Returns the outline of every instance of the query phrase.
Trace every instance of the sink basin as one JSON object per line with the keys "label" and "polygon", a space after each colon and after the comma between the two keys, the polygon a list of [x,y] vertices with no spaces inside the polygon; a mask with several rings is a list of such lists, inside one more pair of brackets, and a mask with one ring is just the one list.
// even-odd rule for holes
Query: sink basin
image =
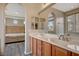
{"label": "sink basin", "polygon": [[55,39],[58,38],[57,35],[52,35],[54,34],[50,35],[52,34],[45,34],[42,36],[49,39],[53,38],[51,39]]}
{"label": "sink basin", "polygon": [[68,42],[57,39],[52,39],[51,37],[50,41],[52,44],[52,42],[56,44],[61,45],[67,46]]}

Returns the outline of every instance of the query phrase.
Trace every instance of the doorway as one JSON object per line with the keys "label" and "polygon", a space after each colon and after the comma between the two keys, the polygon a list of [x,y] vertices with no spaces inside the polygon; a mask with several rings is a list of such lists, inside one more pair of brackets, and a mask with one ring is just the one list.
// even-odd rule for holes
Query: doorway
{"label": "doorway", "polygon": [[23,56],[24,54],[24,49],[25,45],[24,47],[25,39],[25,13],[23,7],[22,8],[21,4],[15,3],[11,3],[7,4],[7,6],[5,8],[5,55],[8,56],[6,55],[11,56]]}

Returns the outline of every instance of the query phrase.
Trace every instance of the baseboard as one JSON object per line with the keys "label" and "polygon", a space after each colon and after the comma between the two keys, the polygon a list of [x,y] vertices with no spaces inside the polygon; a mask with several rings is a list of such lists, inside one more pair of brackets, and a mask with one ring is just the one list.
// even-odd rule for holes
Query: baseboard
{"label": "baseboard", "polygon": [[31,56],[32,54],[31,50],[30,52],[26,52],[24,51],[25,56]]}

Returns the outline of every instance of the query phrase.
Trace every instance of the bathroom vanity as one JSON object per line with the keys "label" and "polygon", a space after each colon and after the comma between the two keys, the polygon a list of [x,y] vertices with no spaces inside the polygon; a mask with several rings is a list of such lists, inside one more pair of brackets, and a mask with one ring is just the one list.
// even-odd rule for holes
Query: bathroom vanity
{"label": "bathroom vanity", "polygon": [[35,56],[79,56],[79,43],[77,42],[71,41],[73,40],[67,41],[59,40],[59,37],[57,35],[49,34],[43,34],[37,33],[39,34],[35,33],[31,33],[29,34],[30,40],[30,48],[32,52],[32,55]]}

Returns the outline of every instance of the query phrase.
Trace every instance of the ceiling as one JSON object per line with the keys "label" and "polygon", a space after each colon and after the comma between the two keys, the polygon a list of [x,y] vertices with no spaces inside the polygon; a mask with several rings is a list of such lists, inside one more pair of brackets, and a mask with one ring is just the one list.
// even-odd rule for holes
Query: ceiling
{"label": "ceiling", "polygon": [[52,6],[52,7],[57,9],[63,12],[66,12],[74,9],[79,8],[79,3],[57,3]]}
{"label": "ceiling", "polygon": [[[24,17],[24,12],[23,8],[20,4],[16,3],[10,3],[6,6],[5,13],[6,15],[15,16]],[[66,12],[74,9],[79,8],[79,3],[57,3],[52,6],[52,7],[59,10],[63,12]]]}
{"label": "ceiling", "polygon": [[20,4],[16,3],[10,3],[6,6],[5,13],[6,15],[15,16],[24,17],[24,12],[23,8]]}

